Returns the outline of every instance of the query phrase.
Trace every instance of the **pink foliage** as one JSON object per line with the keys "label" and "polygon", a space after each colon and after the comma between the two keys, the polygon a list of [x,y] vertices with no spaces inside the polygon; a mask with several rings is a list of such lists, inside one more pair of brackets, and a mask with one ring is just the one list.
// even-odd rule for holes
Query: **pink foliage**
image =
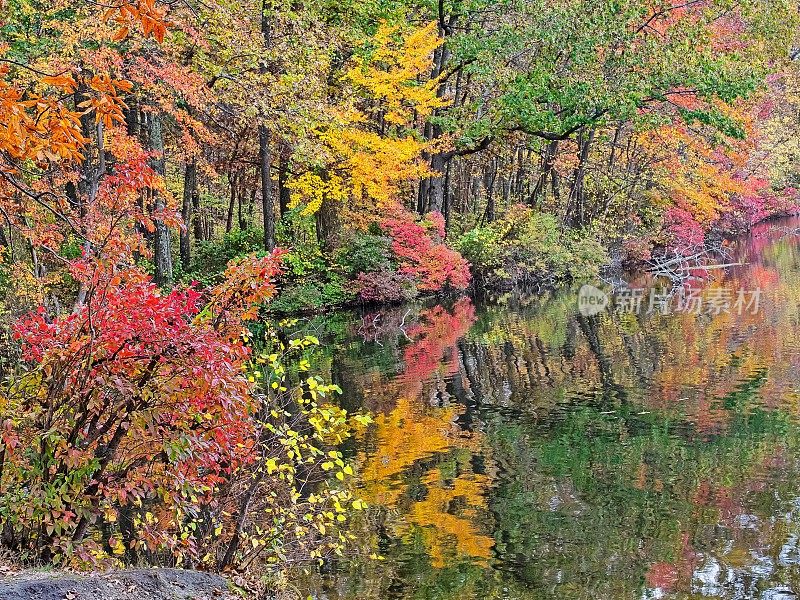
{"label": "pink foliage", "polygon": [[796,211],[797,207],[797,191],[791,188],[787,188],[780,192],[773,191],[767,179],[753,177],[744,181],[747,191],[732,198],[728,208],[715,225],[726,232],[737,234],[750,230],[756,224],[774,215],[785,214]]}
{"label": "pink foliage", "polygon": [[457,341],[466,334],[476,319],[475,307],[469,298],[464,297],[457,301],[449,312],[441,305],[421,312],[419,322],[408,329],[408,336],[414,341],[404,348],[404,361],[406,366],[403,377],[406,382],[418,382],[426,380],[438,371],[450,376],[458,370],[457,355]]}
{"label": "pink foliage", "polygon": [[444,236],[444,219],[440,213],[430,213],[422,222],[417,222],[410,213],[402,212],[396,216],[386,219],[380,224],[392,240],[392,248],[400,264],[399,273],[409,276],[415,280],[419,289],[426,291],[438,291],[448,286],[458,289],[465,289],[469,284],[471,278],[468,263],[459,253],[446,246],[441,240]]}
{"label": "pink foliage", "polygon": [[360,273],[357,278],[356,286],[359,297],[366,302],[377,302],[384,303],[399,302],[410,299],[414,296],[415,287],[411,278],[403,274],[391,271],[382,270],[368,273]]}
{"label": "pink foliage", "polygon": [[758,119],[765,120],[769,118],[773,115],[776,106],[776,101],[772,98],[765,98],[756,108],[756,115]]}
{"label": "pink foliage", "polygon": [[424,223],[429,231],[437,234],[440,241],[444,240],[446,233],[446,225],[444,217],[440,212],[431,212],[426,215]]}
{"label": "pink foliage", "polygon": [[667,237],[667,243],[670,248],[676,250],[684,250],[696,248],[704,244],[705,238],[705,233],[702,226],[695,220],[691,213],[681,208],[675,207],[671,207],[664,213],[663,223]]}
{"label": "pink foliage", "polygon": [[[751,230],[753,226],[774,215],[789,214],[798,210],[798,191],[790,187],[778,192],[773,190],[768,179],[756,177],[738,178],[743,188],[743,193],[731,195],[722,213],[711,225],[713,229],[727,235],[737,235]],[[666,211],[663,218],[663,225],[667,247],[680,252],[692,251],[700,247],[705,242],[705,230],[689,211],[674,205]]]}

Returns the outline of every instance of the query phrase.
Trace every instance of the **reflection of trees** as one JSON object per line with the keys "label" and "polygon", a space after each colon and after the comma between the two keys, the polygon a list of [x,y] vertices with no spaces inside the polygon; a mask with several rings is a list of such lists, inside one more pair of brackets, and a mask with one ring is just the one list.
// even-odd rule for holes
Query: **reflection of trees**
{"label": "reflection of trees", "polygon": [[[503,331],[512,330],[503,341],[486,346],[474,329],[462,351],[487,357],[482,373],[470,375],[490,391],[479,399],[495,461],[504,468],[499,485],[491,495],[498,551],[506,568],[536,592],[530,597],[611,598],[640,597],[645,586],[690,592],[694,573],[708,560],[716,560],[722,569],[739,569],[732,580],[750,579],[756,561],[745,550],[764,545],[771,535],[770,510],[763,511],[756,538],[739,522],[756,508],[749,501],[753,489],[764,484],[764,470],[780,482],[786,475],[770,463],[798,438],[785,413],[768,410],[779,406],[796,411],[796,406],[781,404],[780,391],[793,381],[791,359],[797,340],[785,307],[773,307],[768,321],[761,315],[703,317],[699,322],[692,314],[667,317],[620,315],[573,319],[582,336],[567,347],[547,344],[545,357],[519,332],[539,329],[526,321],[540,319],[547,310],[513,314]],[[549,380],[527,378],[529,365],[560,362],[562,369],[551,369]],[[790,510],[797,486],[789,486],[781,508]],[[776,292],[779,297],[795,298],[792,280]],[[746,272],[742,280],[714,282],[710,285],[750,286]],[[573,318],[567,311],[562,315],[568,331]],[[501,359],[511,354],[517,357],[513,363]],[[496,390],[511,390],[503,399]],[[784,534],[777,547],[792,538]]]}
{"label": "reflection of trees", "polygon": [[596,359],[600,377],[601,384],[604,392],[604,398],[608,399],[615,396],[616,387],[614,383],[613,366],[612,360],[604,351],[599,332],[599,318],[596,316],[590,317],[586,317],[578,315],[576,319],[592,353]]}
{"label": "reflection of trees", "polygon": [[794,245],[782,241],[744,252],[759,252],[766,260],[706,284],[736,290],[770,286],[763,311],[755,315],[601,315],[589,318],[576,317],[572,293],[508,306],[483,306],[475,313],[468,304],[402,311],[371,320],[376,335],[344,337],[336,368],[344,389],[378,413],[375,426],[361,444],[362,481],[372,504],[385,506],[383,550],[390,559],[372,573],[381,598],[642,598],[648,588],[686,598],[702,589],[719,598],[756,597],[774,581],[800,580],[798,541],[798,430],[793,417],[800,411],[795,374],[800,366],[798,253]]}
{"label": "reflection of trees", "polygon": [[[723,558],[727,542],[735,538],[742,524],[738,519],[758,507],[748,504],[750,491],[763,483],[764,471],[772,469],[773,477],[785,477],[772,462],[775,453],[800,440],[795,430],[787,439],[788,420],[779,413],[753,410],[752,402],[764,380],[760,377],[719,401],[731,415],[729,432],[706,442],[696,440],[685,424],[656,413],[642,415],[635,411],[605,414],[592,407],[575,407],[558,420],[532,431],[500,416],[490,419],[488,435],[498,460],[502,457],[504,472],[490,504],[497,520],[498,551],[517,576],[542,593],[542,597],[607,598],[640,598],[645,577],[664,584],[664,572],[674,573],[674,586],[688,588],[700,551]],[[768,538],[770,529],[767,510],[761,534]],[[783,497],[783,509],[792,508],[792,495]],[[649,567],[658,565],[654,574]]]}
{"label": "reflection of trees", "polygon": [[482,533],[478,519],[486,507],[485,495],[489,478],[474,471],[471,455],[478,451],[479,436],[466,434],[459,420],[464,415],[465,406],[451,402],[447,381],[457,380],[462,389],[464,383],[458,375],[462,361],[456,344],[474,322],[474,308],[469,300],[463,298],[449,309],[439,306],[421,311],[402,333],[408,342],[402,347],[403,375],[379,388],[371,382],[371,394],[386,394],[396,398],[392,409],[375,417],[375,424],[366,441],[373,450],[364,454],[361,472],[365,497],[370,503],[401,509],[402,517],[387,523],[394,536],[407,539],[417,537],[425,547],[432,567],[443,567],[448,560],[465,557],[484,562],[490,558],[493,540]]}

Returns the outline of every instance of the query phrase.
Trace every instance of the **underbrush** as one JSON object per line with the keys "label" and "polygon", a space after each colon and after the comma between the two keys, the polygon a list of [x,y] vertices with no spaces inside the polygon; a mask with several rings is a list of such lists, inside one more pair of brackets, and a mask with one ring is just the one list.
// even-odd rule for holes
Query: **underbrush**
{"label": "underbrush", "polygon": [[525,206],[518,205],[511,208],[505,216],[487,225],[470,230],[460,237],[455,247],[471,265],[474,276],[481,287],[488,289],[502,289],[539,284],[552,284],[564,281],[586,279],[597,275],[601,266],[608,262],[608,255],[603,246],[594,238],[585,236],[583,232],[564,230],[554,215],[537,212]]}

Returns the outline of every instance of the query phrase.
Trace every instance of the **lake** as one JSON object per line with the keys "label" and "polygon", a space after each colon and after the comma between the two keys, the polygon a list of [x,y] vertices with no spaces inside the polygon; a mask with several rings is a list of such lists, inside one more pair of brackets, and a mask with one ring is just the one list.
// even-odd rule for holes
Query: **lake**
{"label": "lake", "polygon": [[[318,372],[343,388],[342,404],[350,410],[365,409],[374,413],[375,424],[344,448],[357,466],[358,493],[371,505],[358,525],[360,551],[352,559],[326,567],[325,579],[300,589],[320,599],[518,599],[793,598],[800,589],[800,239],[786,230],[800,226],[796,219],[763,224],[732,248],[732,261],[746,264],[716,271],[691,291],[662,289],[663,283],[644,276],[626,278],[631,287],[612,290],[609,307],[596,314],[578,310],[579,289],[532,295],[510,294],[486,302],[463,297],[442,304],[407,306],[366,313],[341,312],[302,323],[324,342],[314,360]],[[384,560],[367,558],[372,551]]]}

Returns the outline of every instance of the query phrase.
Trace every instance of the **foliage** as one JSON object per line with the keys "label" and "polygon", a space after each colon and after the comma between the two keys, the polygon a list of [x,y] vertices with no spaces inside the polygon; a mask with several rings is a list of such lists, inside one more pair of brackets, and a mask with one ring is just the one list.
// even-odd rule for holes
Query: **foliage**
{"label": "foliage", "polygon": [[[180,533],[177,529],[188,498],[212,490],[242,457],[235,452],[238,444],[244,445],[252,431],[245,419],[251,408],[248,386],[240,371],[247,354],[240,341],[227,339],[211,326],[191,323],[200,311],[200,294],[193,290],[175,291],[163,297],[147,279],[131,274],[103,288],[78,312],[49,323],[42,311],[21,321],[14,332],[23,344],[23,358],[32,367],[12,382],[4,412],[3,531],[21,550],[58,559],[72,558],[91,564],[109,553],[142,550],[180,550]],[[143,508],[143,501],[161,498],[159,520],[150,509],[130,518],[133,524],[123,547],[119,536],[108,536],[98,542],[88,529],[97,522],[116,522],[120,512]]]}
{"label": "foliage", "polygon": [[[346,490],[326,486],[324,473],[338,465],[337,479],[353,472],[336,451],[323,449],[341,442],[352,429],[347,413],[325,403],[335,389],[308,375],[300,390],[287,388],[283,363],[297,350],[317,342],[312,339],[282,341],[272,332],[263,351],[253,357],[241,326],[256,317],[260,304],[275,295],[276,255],[231,261],[222,283],[211,291],[203,308],[201,293],[189,287],[162,294],[147,278],[134,272],[121,273],[95,287],[91,298],[78,312],[50,321],[41,309],[15,326],[27,369],[11,379],[2,401],[2,500],[0,518],[4,539],[25,555],[77,566],[124,558],[147,557],[153,562],[203,562],[222,567],[261,557],[269,563],[322,558],[328,551],[340,552],[346,536],[332,533],[346,518],[353,497]],[[267,502],[239,503],[239,498],[256,495]]]}
{"label": "foliage", "polygon": [[505,217],[486,226],[477,228],[464,234],[456,245],[458,249],[472,265],[474,271],[488,287],[507,288],[511,286],[547,283],[561,280],[586,278],[597,275],[598,270],[607,260],[607,256],[601,245],[591,239],[566,235],[561,231],[558,221],[550,215],[539,213],[521,205],[510,210]]}
{"label": "foliage", "polygon": [[301,313],[350,304],[356,299],[356,292],[353,288],[353,283],[345,279],[335,272],[330,272],[324,275],[315,275],[286,283],[282,289],[279,297],[269,307],[269,311],[283,314]]}
{"label": "foliage", "polygon": [[301,210],[293,209],[284,214],[276,229],[277,242],[288,249],[288,253],[284,256],[283,263],[287,277],[292,280],[297,280],[325,273],[328,268],[331,257],[324,255],[321,247],[316,238],[315,225],[313,220],[303,215]]}
{"label": "foliage", "polygon": [[204,241],[198,244],[193,264],[187,276],[204,284],[210,284],[217,283],[229,261],[257,251],[262,247],[263,231],[256,229],[237,230],[225,234],[218,240]]}
{"label": "foliage", "polygon": [[398,41],[397,34],[401,32],[401,26],[381,23],[370,43],[373,47],[368,50],[363,59],[348,72],[347,78],[357,86],[368,90],[368,97],[376,99],[384,120],[393,125],[404,125],[418,118],[428,116],[436,109],[447,105],[447,101],[437,96],[438,81],[435,77],[419,84],[419,78],[429,72],[431,65],[431,56],[443,43],[437,32],[437,23],[433,21],[424,26],[404,33]]}
{"label": "foliage", "polygon": [[[320,345],[315,336],[286,337],[279,327],[270,327],[266,332],[247,368],[248,380],[257,382],[261,391],[260,406],[255,416],[257,431],[253,460],[231,476],[226,493],[236,498],[238,509],[234,513],[226,502],[219,502],[212,508],[212,517],[230,537],[223,536],[225,552],[215,563],[219,566],[242,565],[252,568],[259,564],[283,569],[295,564],[323,563],[324,559],[341,555],[355,538],[344,527],[351,513],[365,509],[367,505],[339,483],[354,475],[353,468],[336,448],[352,435],[372,422],[368,415],[350,414],[330,402],[333,395],[342,391],[337,386],[325,384],[321,378],[309,374],[309,363],[304,357],[309,348]],[[219,545],[219,540],[210,539],[211,550]]]}
{"label": "foliage", "polygon": [[392,248],[399,264],[398,273],[411,277],[421,291],[438,291],[448,286],[458,290],[466,289],[470,281],[469,267],[466,261],[456,252],[443,244],[444,230],[444,221],[441,214],[435,213],[427,215],[420,221],[415,220],[409,213],[401,212],[381,222],[381,226],[392,240]]}
{"label": "foliage", "polygon": [[705,233],[703,227],[698,223],[688,211],[676,207],[672,207],[665,212],[663,223],[666,231],[668,247],[682,252],[687,255],[702,248],[705,241]]}
{"label": "foliage", "polygon": [[337,263],[343,267],[350,277],[356,277],[360,274],[365,274],[390,269],[394,266],[395,258],[392,248],[392,239],[385,235],[377,235],[370,233],[355,232],[352,236],[340,249],[337,253]]}
{"label": "foliage", "polygon": [[[381,213],[375,209],[393,208],[400,200],[399,194],[406,182],[425,176],[429,171],[420,159],[427,147],[410,130],[447,101],[437,96],[437,81],[429,80],[420,85],[419,79],[430,71],[432,63],[431,53],[442,43],[432,22],[421,28],[409,28],[383,22],[369,42],[370,50],[354,58],[346,72],[341,75],[341,82],[354,87],[356,102],[345,102],[332,111],[329,119],[313,131],[323,152],[314,167],[297,175],[287,184],[293,190],[293,204],[303,206],[303,214],[312,215],[318,212],[324,202],[348,203],[343,210],[358,225],[363,225],[363,215],[373,218]],[[385,124],[380,134],[368,125],[371,117],[378,117]]]}
{"label": "foliage", "polygon": [[461,256],[443,243],[444,223],[441,215],[429,215],[418,222],[410,213],[399,212],[397,217],[389,218],[371,227],[371,233],[356,231],[337,250],[330,268],[307,258],[309,251],[288,254],[295,267],[295,277],[288,280],[280,296],[271,308],[274,312],[289,313],[352,303],[357,298],[366,303],[383,302],[393,303],[413,299],[420,291],[437,292],[449,289],[464,290],[470,281],[468,266]]}
{"label": "foliage", "polygon": [[[650,222],[673,206],[688,213],[705,230],[740,231],[759,219],[794,208],[793,135],[782,135],[796,126],[797,66],[788,61],[798,10],[787,0],[703,1],[686,5],[633,0],[620,3],[569,1],[435,3],[308,3],[291,8],[254,0],[212,0],[197,6],[160,0],[118,1],[106,7],[79,1],[65,7],[35,0],[14,0],[0,23],[0,121],[5,122],[0,203],[8,231],[36,247],[35,258],[18,248],[12,260],[36,263],[30,270],[38,280],[76,258],[120,264],[150,264],[159,282],[170,283],[171,233],[181,235],[181,278],[216,284],[229,259],[275,243],[273,228],[290,252],[284,259],[292,286],[313,296],[311,280],[336,287],[325,271],[343,266],[350,280],[383,270],[383,283],[408,275],[422,293],[466,286],[464,263],[437,240],[428,245],[410,213],[445,213],[451,234],[462,224],[490,223],[522,202],[559,220],[560,228],[599,232],[611,223],[616,231],[604,244],[642,237],[660,242],[670,222]],[[394,239],[390,266],[376,255],[374,263],[346,264],[352,242],[377,221]],[[88,290],[42,284],[51,305],[67,305]]]}

